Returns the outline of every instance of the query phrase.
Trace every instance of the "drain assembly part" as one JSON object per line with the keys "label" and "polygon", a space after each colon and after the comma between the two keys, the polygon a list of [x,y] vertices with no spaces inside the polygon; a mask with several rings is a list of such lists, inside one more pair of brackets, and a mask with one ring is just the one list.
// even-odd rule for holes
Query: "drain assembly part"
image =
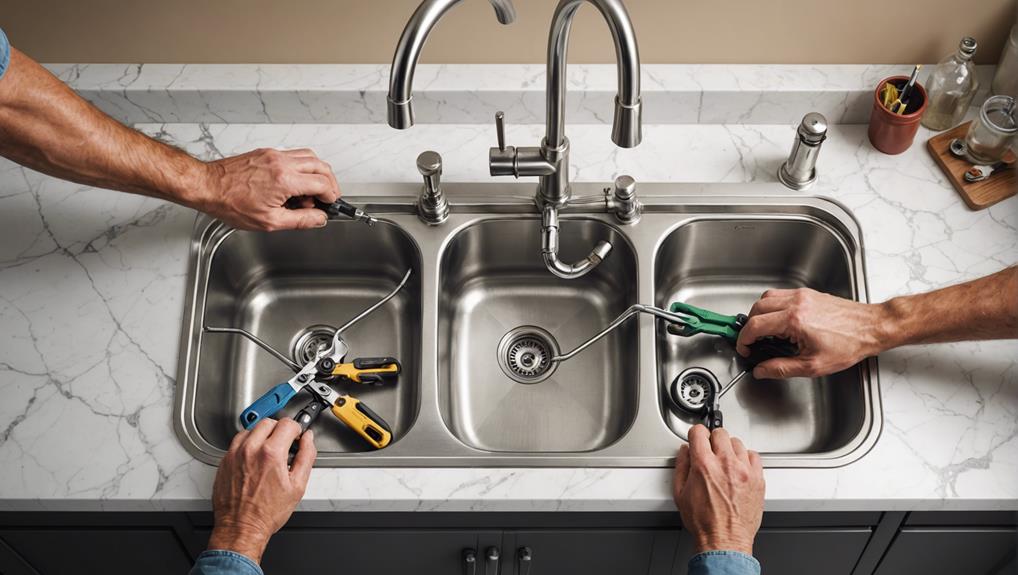
{"label": "drain assembly part", "polygon": [[680,410],[702,418],[702,422],[707,428],[712,430],[723,426],[723,417],[720,407],[719,401],[723,391],[717,378],[710,370],[700,367],[691,367],[682,371],[672,382],[669,389],[669,396],[674,406]]}
{"label": "drain assembly part", "polygon": [[537,383],[546,379],[553,373],[558,363],[554,360],[559,354],[558,344],[546,330],[533,326],[520,326],[506,333],[501,340],[497,349],[497,358],[499,366],[508,377],[519,383],[528,384]]}

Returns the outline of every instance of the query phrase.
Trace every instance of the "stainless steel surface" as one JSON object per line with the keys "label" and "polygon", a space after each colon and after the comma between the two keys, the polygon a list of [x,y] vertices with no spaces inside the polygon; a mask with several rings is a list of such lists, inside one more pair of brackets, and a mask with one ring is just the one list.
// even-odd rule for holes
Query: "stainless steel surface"
{"label": "stainless steel surface", "polygon": [[[190,324],[180,381],[187,394],[181,400],[178,424],[193,448],[218,457],[239,429],[238,414],[271,386],[293,377],[292,369],[242,337],[202,333],[201,324],[234,326],[249,332],[277,350],[290,350],[294,338],[311,326],[346,324],[390,294],[409,270],[421,270],[420,254],[413,240],[397,226],[382,221],[371,229],[351,220],[329,222],[325,228],[268,234],[233,230],[203,219],[196,229],[195,248],[201,250],[201,259],[193,261],[193,301],[196,323]],[[422,311],[420,281],[415,274],[405,288],[369,315],[341,332],[344,340],[357,356],[391,356],[400,359],[405,370],[397,387],[357,387],[356,394],[392,425],[397,442],[411,426],[418,413],[421,354],[420,324]],[[317,446],[327,457],[371,449],[359,436],[331,418],[322,418],[315,426]],[[291,417],[306,400],[298,397],[276,417]]]}
{"label": "stainless steel surface", "polygon": [[612,194],[610,201],[610,207],[614,210],[616,217],[620,223],[627,225],[632,225],[638,222],[642,213],[642,205],[637,198],[635,181],[631,176],[625,175],[621,175],[615,178],[613,185]]}
{"label": "stainless steel surface", "polygon": [[439,395],[443,418],[456,438],[475,449],[493,452],[584,452],[602,448],[619,438],[633,419],[637,389],[629,382],[637,367],[636,326],[632,323],[596,343],[581,360],[561,364],[542,381],[525,386],[503,373],[497,360],[502,336],[520,326],[539,326],[560,346],[581,342],[602,328],[635,301],[636,256],[618,232],[602,222],[586,219],[563,222],[572,232],[561,248],[568,253],[580,250],[586,237],[610,237],[619,243],[618,253],[582,279],[566,281],[546,273],[536,247],[538,219],[507,218],[476,222],[452,237],[441,258],[438,312]]}
{"label": "stainless steel surface", "polygon": [[[618,87],[613,118],[612,139],[619,147],[635,147],[642,139],[640,67],[637,43],[631,21],[622,0],[560,0],[553,15],[549,35],[547,67],[547,114],[546,135],[538,147],[515,147],[506,145],[503,111],[496,114],[497,146],[489,149],[489,169],[492,176],[537,176],[539,180],[536,197],[538,205],[544,209],[545,224],[542,228],[542,252],[548,270],[560,278],[576,279],[590,272],[608,255],[612,245],[602,241],[583,259],[573,263],[562,262],[558,256],[557,210],[567,204],[572,194],[569,181],[569,142],[565,135],[566,72],[569,31],[577,9],[586,1],[593,5],[605,19],[614,42],[617,63]],[[626,204],[619,218],[632,222],[640,217],[635,204]]]}
{"label": "stainless steel surface", "polygon": [[599,11],[607,23],[615,46],[618,75],[618,91],[614,101],[615,109],[613,117],[612,140],[621,147],[635,147],[642,139],[640,80],[640,69],[637,43],[631,20],[621,0],[560,0],[553,15],[549,36],[547,70],[547,115],[546,134],[539,147],[513,148],[505,145],[503,118],[501,111],[496,117],[499,146],[489,150],[489,162],[492,175],[539,176],[538,195],[539,203],[560,206],[567,202],[571,194],[568,176],[569,142],[565,135],[566,61],[569,34],[573,18],[580,5],[587,1]]}
{"label": "stainless steel surface", "polygon": [[574,263],[566,263],[559,258],[560,240],[559,208],[550,204],[544,206],[540,231],[541,241],[541,253],[546,269],[559,278],[568,279],[577,279],[587,274],[602,262],[612,250],[612,242],[598,241],[594,248],[584,257]]}
{"label": "stainless steel surface", "polygon": [[[608,27],[615,47],[617,65],[618,87],[613,118],[612,139],[618,146],[626,148],[634,147],[640,143],[642,136],[640,78],[640,64],[636,35],[626,8],[621,0],[585,0],[601,13]],[[549,36],[547,63],[547,130],[544,145],[549,149],[557,149],[565,143],[565,115],[567,51],[569,35],[574,15],[584,0],[560,0],[553,15]],[[547,194],[551,197],[553,192],[549,190]]]}
{"label": "stainless steel surface", "polygon": [[826,139],[827,123],[825,116],[812,111],[804,116],[797,130],[797,136],[788,159],[781,166],[778,171],[778,179],[787,187],[794,190],[803,190],[814,184],[817,178],[816,163],[822,142]]}
{"label": "stainless steel surface", "polygon": [[418,202],[418,214],[424,222],[434,226],[442,223],[448,218],[449,210],[448,203],[440,188],[440,179],[442,172],[442,158],[436,151],[424,151],[417,157],[417,167],[424,179],[424,184]]}
{"label": "stainless steel surface", "polygon": [[[387,116],[389,125],[394,128],[405,129],[414,124],[412,97],[413,77],[421,51],[432,29],[447,11],[461,0],[424,0],[416,10],[407,23],[402,33],[395,51],[390,72],[390,81],[387,99]],[[499,23],[507,25],[515,20],[515,10],[511,0],[489,0]]]}
{"label": "stainless steel surface", "polygon": [[[562,257],[579,258],[597,238],[613,242],[613,255],[581,279],[564,280],[547,273],[540,252],[541,215],[522,184],[446,184],[442,187],[453,209],[442,227],[426,226],[415,213],[419,184],[349,184],[343,191],[382,220],[372,229],[351,221],[332,221],[323,229],[267,234],[233,231],[203,217],[196,224],[178,374],[174,424],[185,447],[202,461],[218,462],[238,426],[237,416],[256,396],[292,375],[291,369],[240,336],[203,334],[202,325],[231,325],[248,331],[278,350],[288,351],[295,335],[313,324],[340,325],[392,290],[411,267],[414,274],[398,295],[342,335],[356,355],[393,355],[404,364],[397,387],[357,388],[356,393],[393,425],[394,442],[385,449],[369,452],[361,439],[326,417],[315,423],[320,466],[663,467],[670,464],[693,419],[671,409],[667,386],[685,368],[702,365],[725,383],[745,367],[725,341],[708,335],[685,338],[667,335],[663,319],[638,314],[536,383],[522,384],[502,372],[498,347],[505,334],[524,325],[544,329],[563,350],[575,348],[639,301],[663,308],[676,299],[730,314],[746,311],[765,288],[804,286],[867,301],[860,232],[850,213],[833,201],[799,194],[786,196],[780,184],[641,184],[642,218],[638,226],[620,226],[604,200],[603,185],[573,184],[579,197],[601,197],[601,202],[571,205],[560,217]],[[878,438],[882,419],[874,359],[828,378],[761,381],[744,378],[721,401],[727,429],[760,450],[768,467],[830,467],[844,465],[863,455]]]}
{"label": "stainless steel surface", "polygon": [[[676,300],[726,314],[745,313],[765,289],[807,286],[842,297],[855,298],[859,292],[853,274],[851,243],[822,222],[796,219],[749,218],[722,220],[700,219],[679,227],[666,236],[659,247],[655,273],[657,305],[665,306]],[[761,452],[827,457],[851,449],[861,438],[857,432],[872,423],[865,385],[864,364],[827,377],[814,379],[798,378],[738,386],[725,404],[726,425],[736,436],[745,430],[752,434],[752,445]],[[730,344],[722,339],[709,337],[673,338],[658,336],[658,371],[663,382],[690,365],[709,369],[721,379],[731,378],[745,367]],[[665,421],[676,433],[684,434],[693,419],[665,410]]]}

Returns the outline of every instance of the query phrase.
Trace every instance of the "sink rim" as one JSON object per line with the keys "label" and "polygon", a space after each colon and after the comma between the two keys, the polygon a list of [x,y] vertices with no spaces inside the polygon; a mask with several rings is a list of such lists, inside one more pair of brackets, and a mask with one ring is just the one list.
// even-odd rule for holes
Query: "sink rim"
{"label": "sink rim", "polygon": [[[435,229],[416,219],[415,204],[419,184],[346,184],[346,198],[367,208],[398,227],[417,243],[422,265],[421,290],[422,312],[420,390],[421,406],[411,432],[392,447],[379,451],[320,458],[316,466],[345,467],[668,467],[673,464],[675,449],[683,443],[661,420],[658,403],[660,398],[656,388],[646,387],[648,377],[656,383],[655,369],[648,372],[656,354],[653,323],[647,317],[638,320],[640,387],[636,421],[619,441],[598,451],[578,453],[490,453],[469,449],[447,430],[437,408],[437,267],[447,241],[461,228],[475,221],[509,216],[540,217],[533,200],[533,185],[517,183],[454,183],[442,184],[452,205],[448,223]],[[639,266],[637,273],[638,300],[653,301],[653,265],[646,265],[647,259],[654,256],[665,230],[699,214],[721,214],[738,218],[750,213],[786,214],[811,213],[836,227],[858,246],[851,260],[860,301],[869,301],[863,239],[856,217],[840,202],[825,197],[794,194],[775,183],[690,184],[678,183],[641,183],[639,192],[646,211],[638,226],[621,226],[594,203],[567,210],[562,218],[588,217],[619,228],[632,243]],[[187,451],[201,461],[216,464],[224,453],[212,446],[196,445],[187,432],[187,399],[194,366],[187,359],[194,322],[199,315],[196,264],[219,222],[199,214],[192,233],[174,405],[174,428]],[[824,460],[813,454],[764,455],[764,467],[827,468],[845,466],[868,453],[883,432],[883,414],[876,357],[869,359],[862,366],[866,373],[866,408],[871,415],[870,427],[860,433],[865,439],[849,454]],[[603,185],[591,183],[574,183],[574,195],[603,198]],[[649,447],[635,443],[631,438],[644,435],[655,444]]]}

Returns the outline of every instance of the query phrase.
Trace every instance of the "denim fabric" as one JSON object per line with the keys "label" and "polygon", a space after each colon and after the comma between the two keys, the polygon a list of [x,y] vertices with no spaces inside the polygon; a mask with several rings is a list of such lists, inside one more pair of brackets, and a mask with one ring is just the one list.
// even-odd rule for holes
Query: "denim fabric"
{"label": "denim fabric", "polygon": [[759,562],[753,557],[740,552],[732,551],[707,551],[691,557],[688,564],[688,575],[760,575],[761,568]]}
{"label": "denim fabric", "polygon": [[198,558],[189,575],[264,575],[262,569],[250,559],[240,554],[231,551],[219,550],[209,550],[203,552]]}
{"label": "denim fabric", "polygon": [[0,77],[2,77],[9,66],[10,60],[10,45],[8,40],[2,29],[0,29]]}

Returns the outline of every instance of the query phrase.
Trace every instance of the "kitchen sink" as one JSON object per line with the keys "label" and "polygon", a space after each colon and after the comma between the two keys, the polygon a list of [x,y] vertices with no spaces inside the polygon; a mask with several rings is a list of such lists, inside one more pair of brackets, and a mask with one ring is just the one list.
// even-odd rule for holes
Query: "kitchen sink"
{"label": "kitchen sink", "polygon": [[571,349],[596,333],[636,301],[636,259],[621,233],[597,220],[573,220],[563,224],[562,254],[579,259],[595,239],[607,239],[615,245],[614,253],[591,273],[569,281],[548,273],[540,256],[540,221],[535,219],[500,219],[477,222],[457,233],[450,241],[439,265],[438,340],[440,408],[451,431],[463,442],[479,450],[506,452],[591,452],[615,441],[625,432],[635,415],[637,388],[632,381],[637,369],[638,349],[635,321],[624,326],[571,360],[556,365],[550,361],[554,351]]}
{"label": "kitchen sink", "polygon": [[[232,230],[216,225],[202,238],[211,248],[197,280],[204,285],[194,304],[202,306],[204,326],[242,328],[291,358],[305,357],[319,342],[331,340],[331,332],[382,298],[397,285],[408,268],[420,274],[420,255],[412,239],[396,226],[386,222],[371,228],[352,222],[335,222],[324,229],[267,234]],[[193,397],[189,398],[194,435],[218,450],[224,450],[240,427],[237,415],[272,384],[282,382],[294,375],[289,367],[240,335],[202,332],[200,322],[194,332],[193,369],[197,379]],[[396,438],[404,436],[416,417],[419,405],[420,348],[421,301],[420,282],[413,274],[407,286],[383,306],[342,333],[350,348],[348,361],[356,357],[391,356],[401,359],[405,372],[401,386],[387,387],[347,384],[341,387],[369,405],[389,423]],[[359,436],[340,424],[316,427],[316,445],[323,456],[369,449]],[[290,417],[312,398],[303,391],[280,414]]]}
{"label": "kitchen sink", "polygon": [[[382,220],[373,228],[352,221],[332,221],[323,229],[268,234],[234,231],[204,216],[196,221],[178,374],[174,425],[183,444],[195,457],[212,464],[220,459],[239,426],[238,415],[248,403],[293,373],[287,366],[240,335],[205,332],[203,325],[246,329],[288,357],[325,326],[341,325],[390,291],[410,268],[411,282],[393,299],[343,334],[354,357],[389,355],[399,358],[404,370],[396,386],[369,387],[336,383],[337,390],[357,396],[389,422],[395,439],[386,449],[372,450],[327,412],[315,424],[319,466],[451,466],[668,467],[695,419],[673,408],[666,390],[679,371],[694,366],[710,369],[724,385],[744,368],[728,342],[707,334],[684,338],[667,334],[661,321],[640,313],[567,361],[549,361],[579,346],[635,303],[659,305],[682,301],[726,313],[745,313],[765,289],[803,286],[866,302],[861,231],[850,213],[833,200],[792,194],[778,184],[639,184],[644,213],[636,225],[623,225],[606,211],[600,186],[573,183],[574,203],[561,213],[561,257],[568,262],[584,256],[596,241],[608,240],[615,246],[603,262],[583,278],[562,280],[547,271],[541,258],[540,220],[530,184],[442,184],[452,211],[445,224],[430,227],[416,216],[417,185],[348,184],[347,197]],[[747,375],[720,400],[726,427],[759,452],[768,467],[835,467],[863,457],[880,435],[882,416],[875,358],[826,378],[758,381]],[[293,414],[304,402],[300,394],[282,415]]]}
{"label": "kitchen sink", "polygon": [[[730,315],[747,312],[763,292],[771,288],[810,288],[847,298],[855,297],[850,250],[839,236],[821,222],[790,217],[763,216],[754,218],[697,219],[681,225],[664,238],[655,261],[656,304],[664,308],[677,300]],[[750,376],[732,388],[722,401],[726,427],[762,453],[830,456],[850,446],[857,430],[865,424],[866,406],[860,365],[830,376],[756,382]],[[669,334],[659,325],[657,330],[659,383],[662,394],[662,417],[677,434],[684,435],[693,421],[687,414],[669,408],[668,391],[671,380],[687,366],[703,366],[716,375],[723,386],[747,367],[735,355],[733,345],[718,337],[681,338]]]}

